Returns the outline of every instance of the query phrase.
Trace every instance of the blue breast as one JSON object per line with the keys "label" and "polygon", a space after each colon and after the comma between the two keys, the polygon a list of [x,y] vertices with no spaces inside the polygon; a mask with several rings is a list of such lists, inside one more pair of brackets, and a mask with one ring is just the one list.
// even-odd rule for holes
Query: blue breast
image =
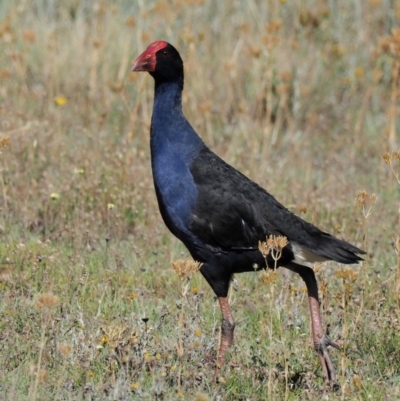
{"label": "blue breast", "polygon": [[153,112],[151,132],[151,150],[153,177],[161,214],[167,226],[171,232],[184,242],[191,234],[188,227],[192,210],[195,206],[198,196],[196,185],[190,170],[190,165],[205,145],[192,128],[181,111],[180,94],[172,84],[160,91],[156,92]]}

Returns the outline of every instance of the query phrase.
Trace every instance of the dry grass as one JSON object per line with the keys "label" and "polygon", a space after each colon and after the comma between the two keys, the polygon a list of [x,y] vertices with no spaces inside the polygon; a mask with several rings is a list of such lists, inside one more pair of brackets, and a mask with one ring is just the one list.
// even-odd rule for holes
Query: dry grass
{"label": "dry grass", "polygon": [[151,177],[148,143],[153,89],[150,76],[129,73],[130,62],[153,40],[164,39],[178,46],[186,67],[185,114],[214,151],[265,187],[297,214],[326,230],[366,248],[369,254],[364,265],[342,268],[332,263],[317,267],[325,322],[333,339],[339,339],[344,352],[332,351],[343,391],[326,395],[326,399],[359,400],[396,400],[400,395],[400,240],[398,139],[399,121],[399,31],[400,7],[396,1],[258,1],[240,2],[203,0],[86,2],[82,1],[6,0],[0,3],[0,186],[0,340],[0,400],[95,399],[299,400],[321,400],[321,370],[311,344],[305,287],[299,278],[279,269],[273,277],[255,274],[238,275],[230,298],[237,325],[236,343],[219,383],[213,386],[212,368],[221,316],[211,290],[198,273],[184,285],[170,267],[172,261],[187,256],[185,249],[165,230],[157,209]]}

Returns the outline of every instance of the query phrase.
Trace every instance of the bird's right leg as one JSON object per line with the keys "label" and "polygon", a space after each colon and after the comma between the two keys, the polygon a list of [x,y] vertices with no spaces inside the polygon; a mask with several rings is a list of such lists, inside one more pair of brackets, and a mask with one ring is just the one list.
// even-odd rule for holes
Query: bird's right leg
{"label": "bird's right leg", "polygon": [[318,353],[325,379],[325,386],[331,385],[334,390],[338,387],[335,370],[331,361],[330,355],[328,350],[328,346],[331,346],[337,349],[340,349],[338,344],[332,341],[324,332],[322,322],[320,310],[320,304],[318,294],[318,287],[314,272],[310,267],[300,265],[293,262],[285,266],[285,267],[301,276],[305,283],[307,288],[311,317],[313,341],[315,349]]}

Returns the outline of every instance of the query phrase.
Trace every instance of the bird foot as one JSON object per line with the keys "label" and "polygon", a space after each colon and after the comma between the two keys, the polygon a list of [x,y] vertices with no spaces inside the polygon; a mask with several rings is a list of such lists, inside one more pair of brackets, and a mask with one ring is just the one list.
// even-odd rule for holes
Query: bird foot
{"label": "bird foot", "polygon": [[325,334],[316,342],[315,347],[319,355],[320,360],[322,367],[325,379],[324,387],[325,389],[329,388],[333,391],[337,391],[341,388],[338,382],[337,382],[335,370],[332,363],[329,352],[328,345],[336,349],[340,350],[339,344],[333,341]]}
{"label": "bird foot", "polygon": [[320,352],[320,350],[325,350],[329,346],[339,350],[341,349],[339,344],[330,339],[325,333],[319,340],[316,347],[317,351]]}

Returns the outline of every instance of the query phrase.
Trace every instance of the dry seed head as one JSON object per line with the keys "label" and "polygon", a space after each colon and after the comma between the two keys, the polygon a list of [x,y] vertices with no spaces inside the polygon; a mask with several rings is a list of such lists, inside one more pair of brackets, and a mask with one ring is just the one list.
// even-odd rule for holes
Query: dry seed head
{"label": "dry seed head", "polygon": [[46,382],[48,378],[48,371],[43,369],[40,369],[37,375],[38,375],[39,380],[42,382]]}
{"label": "dry seed head", "polygon": [[8,136],[2,136],[0,139],[0,149],[2,149],[9,145],[10,139]]}
{"label": "dry seed head", "polygon": [[351,269],[343,268],[335,271],[335,275],[336,277],[344,280],[345,281],[353,281],[353,282],[357,279],[358,275],[358,273]]}
{"label": "dry seed head", "polygon": [[268,239],[267,240],[267,246],[268,246],[270,250],[274,250],[278,252],[282,251],[282,250],[288,243],[288,241],[286,237],[284,236],[280,236],[270,235]]}
{"label": "dry seed head", "polygon": [[40,295],[39,295],[35,303],[35,307],[37,310],[48,309],[52,308],[56,305],[58,301],[58,297],[55,295],[51,293],[44,293]]}
{"label": "dry seed head", "polygon": [[264,242],[259,241],[258,246],[259,250],[262,254],[264,258],[267,257],[270,251],[270,249],[267,244],[268,243]]}
{"label": "dry seed head", "polygon": [[253,45],[249,45],[249,49],[248,47],[247,51],[251,57],[258,58],[259,58],[262,52],[262,50],[259,46]]}
{"label": "dry seed head", "polygon": [[127,328],[128,327],[122,326],[106,326],[101,328],[102,331],[104,335],[102,336],[101,341],[103,345],[107,344],[111,348],[115,348],[121,343],[130,340],[129,335]]}
{"label": "dry seed head", "polygon": [[362,209],[367,201],[368,195],[367,191],[364,189],[358,192],[355,199],[356,203],[356,207],[359,209]]}
{"label": "dry seed head", "polygon": [[385,163],[390,165],[392,161],[392,154],[389,152],[384,152],[384,154],[382,156]]}
{"label": "dry seed head", "polygon": [[287,237],[283,236],[280,236],[270,235],[266,240],[265,242],[259,242],[259,249],[261,253],[265,256],[267,256],[271,250],[272,250],[280,252],[288,243]]}
{"label": "dry seed head", "polygon": [[393,152],[393,158],[394,158],[399,161],[400,161],[400,151],[395,151],[397,152]]}
{"label": "dry seed head", "polygon": [[302,213],[306,213],[308,209],[306,205],[301,205],[299,208],[299,212]]}
{"label": "dry seed head", "polygon": [[392,55],[398,58],[400,58],[400,28],[396,28],[392,30],[392,34],[381,39],[379,43],[382,52],[391,54]]}
{"label": "dry seed head", "polygon": [[58,349],[60,353],[63,357],[68,357],[72,352],[72,345],[68,344],[60,344],[58,348]]}
{"label": "dry seed head", "polygon": [[277,278],[277,274],[276,270],[272,270],[268,269],[267,270],[263,270],[261,277],[262,282],[265,284],[270,284],[275,282]]}
{"label": "dry seed head", "polygon": [[36,33],[34,31],[26,29],[22,31],[22,36],[25,41],[31,43],[35,42],[36,38]]}
{"label": "dry seed head", "polygon": [[173,262],[172,263],[173,270],[174,270],[181,280],[188,279],[189,281],[200,268],[201,268],[202,264],[198,262],[192,260],[184,259],[180,259]]}
{"label": "dry seed head", "polygon": [[0,70],[0,80],[4,80],[10,78],[11,76],[11,72],[9,68],[4,68]]}
{"label": "dry seed head", "polygon": [[353,383],[354,387],[358,390],[361,390],[362,388],[362,383],[361,379],[358,375],[354,375],[353,378]]}
{"label": "dry seed head", "polygon": [[265,27],[266,32],[271,33],[277,32],[279,31],[283,24],[282,20],[273,20],[266,24]]}
{"label": "dry seed head", "polygon": [[135,26],[136,24],[136,20],[134,16],[129,16],[125,21],[125,26],[128,26],[126,27],[131,28]]}

